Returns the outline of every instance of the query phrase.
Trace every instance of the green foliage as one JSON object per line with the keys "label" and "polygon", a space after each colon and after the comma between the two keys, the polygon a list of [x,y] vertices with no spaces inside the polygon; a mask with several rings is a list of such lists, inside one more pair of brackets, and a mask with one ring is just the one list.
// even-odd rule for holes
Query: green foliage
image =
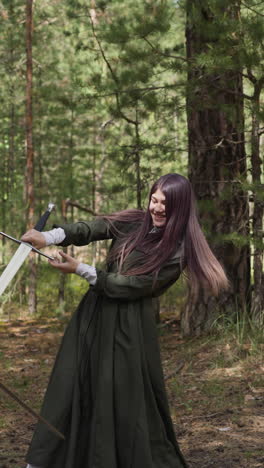
{"label": "green foliage", "polygon": [[[125,10],[118,1],[97,3],[96,16],[93,30],[86,2],[52,2],[36,3],[34,11],[34,42],[33,46],[34,66],[33,74],[34,84],[34,132],[36,209],[39,214],[50,199],[54,200],[59,208],[64,198],[76,199],[82,204],[91,207],[101,199],[97,211],[115,210],[120,203],[113,197],[110,205],[105,195],[116,191],[115,187],[119,186],[119,193],[125,192],[127,185],[134,193],[137,182],[135,175],[135,149],[140,147],[140,161],[143,193],[146,177],[150,184],[159,172],[159,157],[170,162],[172,151],[177,150],[175,145],[167,146],[166,142],[177,129],[166,111],[167,103],[175,113],[175,105],[179,98],[173,88],[166,90],[166,84],[172,84],[173,76],[163,68],[162,48],[167,51],[183,40],[183,35],[178,32],[178,40],[171,36],[171,23],[174,7],[167,0],[147,3],[127,1]],[[2,219],[6,218],[6,230],[16,233],[12,227],[9,206],[17,220],[23,211],[24,166],[25,162],[23,128],[16,123],[24,118],[24,32],[21,19],[25,13],[21,1],[13,0],[8,4],[4,5],[7,17],[0,27],[5,37],[2,63],[6,63],[6,68],[1,67],[5,114],[5,146],[0,147],[6,161],[6,169],[10,163],[10,151],[16,149],[14,185],[10,186],[10,173],[2,172]],[[14,141],[16,148],[10,148],[9,125],[14,129]],[[135,125],[127,122],[126,117],[132,121],[138,120],[140,144],[136,137]],[[184,129],[184,118],[179,112],[177,125]],[[100,51],[100,46],[113,70],[112,74]],[[10,123],[10,110],[13,105],[15,115]],[[128,201],[135,205],[135,192]],[[153,51],[147,40],[152,41],[157,51]],[[122,177],[116,176],[120,170]],[[18,198],[14,205],[14,195]]]}
{"label": "green foliage", "polygon": [[238,311],[231,316],[222,315],[215,321],[212,327],[212,332],[216,333],[216,334],[229,342],[233,339],[240,350],[246,343],[250,343],[250,347],[248,353],[253,355],[263,353],[264,335],[263,329],[253,322],[249,316],[244,312]]}
{"label": "green foliage", "polygon": [[[188,174],[188,139],[186,126],[185,99],[188,66],[206,70],[208,74],[237,70],[245,71],[246,92],[252,94],[252,84],[246,75],[250,69],[257,79],[263,75],[263,45],[264,39],[263,6],[254,0],[241,5],[241,17],[231,17],[226,13],[236,1],[210,0],[204,3],[204,9],[209,5],[214,21],[205,24],[204,10],[199,9],[200,2],[191,2],[197,23],[203,35],[208,38],[208,47],[199,53],[195,62],[189,65],[186,60],[185,41],[186,1],[156,0],[148,2],[125,0],[97,1],[95,10],[86,0],[45,1],[34,4],[33,80],[34,84],[33,106],[34,114],[33,131],[34,135],[36,219],[51,199],[57,206],[56,219],[61,219],[61,201],[69,198],[97,212],[109,212],[137,205],[136,187],[140,185],[141,205],[146,207],[146,196],[150,185],[161,173],[176,172]],[[1,132],[0,147],[1,168],[0,175],[0,209],[1,229],[19,237],[25,228],[24,176],[25,172],[24,128],[25,76],[25,3],[21,0],[2,0],[0,7],[1,22],[0,71]],[[41,262],[38,281],[39,303],[46,302],[46,312],[55,311],[52,291],[58,290],[59,279]],[[75,302],[84,287],[75,278],[67,283],[67,301]],[[262,186],[257,189],[248,180],[240,181],[244,189],[257,191],[258,198],[263,201]],[[214,204],[209,200],[200,208],[214,214]],[[165,303],[173,306],[177,288],[169,293]],[[199,80],[188,85],[195,95],[202,85]],[[238,244],[243,241],[235,231],[227,240]],[[222,110],[233,120],[233,107],[223,106]],[[222,201],[228,202],[232,193],[227,190],[221,193]],[[9,253],[4,243],[1,252],[3,265]],[[68,213],[68,220],[77,219],[84,215],[76,211],[72,214]],[[253,109],[247,106],[246,119]],[[205,229],[210,234],[211,225]],[[263,110],[258,115],[263,119]]]}
{"label": "green foliage", "polygon": [[41,305],[39,308],[39,316],[51,317],[55,315],[59,316],[65,313],[72,313],[77,306],[80,300],[80,297],[88,290],[88,283],[81,278],[75,275],[71,275],[67,276],[67,279],[65,291],[65,301],[66,309],[62,311],[58,305],[58,295],[60,280],[60,273],[56,270],[52,269],[49,264],[43,262],[38,269],[38,288],[37,292],[38,300]]}
{"label": "green foliage", "polygon": [[161,310],[167,313],[175,315],[178,318],[180,318],[181,312],[187,297],[187,288],[186,283],[182,275],[179,280],[171,287],[160,297],[160,306]]}

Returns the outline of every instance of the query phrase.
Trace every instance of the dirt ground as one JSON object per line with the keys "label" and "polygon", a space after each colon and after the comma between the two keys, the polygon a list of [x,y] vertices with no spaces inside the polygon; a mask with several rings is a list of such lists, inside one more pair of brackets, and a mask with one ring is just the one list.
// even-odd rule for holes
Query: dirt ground
{"label": "dirt ground", "polygon": [[[264,467],[264,365],[259,350],[254,351],[252,342],[245,343],[239,347],[234,342],[208,337],[184,341],[180,336],[176,321],[160,328],[160,340],[164,371],[171,411],[179,444],[191,468],[251,468]],[[18,320],[10,322],[0,321],[0,380],[35,410],[39,410],[52,365],[65,325],[62,320],[56,319]],[[0,468],[25,468],[24,458],[35,424],[34,418],[28,414],[13,400],[0,390]]]}

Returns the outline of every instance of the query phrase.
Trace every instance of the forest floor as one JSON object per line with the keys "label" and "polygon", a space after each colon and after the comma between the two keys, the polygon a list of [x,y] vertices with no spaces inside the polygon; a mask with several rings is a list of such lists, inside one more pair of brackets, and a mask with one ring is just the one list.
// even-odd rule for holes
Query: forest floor
{"label": "forest floor", "polygon": [[[193,339],[182,339],[179,332],[177,321],[166,325],[164,321],[160,331],[160,342],[166,383],[171,411],[179,444],[191,468],[255,468],[264,466],[264,381],[263,344],[254,350],[254,344],[250,341],[238,345],[235,337],[217,337],[212,336]],[[66,322],[60,319],[41,319],[33,320],[0,321],[0,334],[1,346],[0,357],[1,381],[35,410],[39,410],[52,365]],[[25,468],[25,455],[36,421],[14,401],[0,390],[0,468]]]}

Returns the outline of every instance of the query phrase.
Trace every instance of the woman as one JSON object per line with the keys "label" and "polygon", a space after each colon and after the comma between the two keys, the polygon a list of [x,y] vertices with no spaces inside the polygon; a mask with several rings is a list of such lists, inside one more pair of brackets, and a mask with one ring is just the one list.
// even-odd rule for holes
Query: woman
{"label": "woman", "polygon": [[65,442],[58,439],[42,423],[38,423],[27,456],[28,467],[57,468],[181,468],[187,466],[176,441],[170,416],[163,378],[153,308],[153,298],[160,295],[177,280],[182,270],[186,267],[191,288],[196,289],[200,286],[210,289],[215,295],[228,286],[224,271],[212,253],[203,235],[195,213],[194,198],[189,180],[178,174],[169,174],[159,178],[150,191],[148,211],[128,210],[99,218],[89,223],[82,222],[58,226],[50,232],[42,233],[32,230],[21,238],[39,248],[52,243],[63,245],[85,245],[97,240],[112,239],[112,245],[107,260],[107,271],[102,271],[81,263],[60,251],[65,263],[51,262],[52,266],[66,273],[77,273],[87,279],[91,285],[73,316],[64,336],[52,373],[41,413],[66,436]]}

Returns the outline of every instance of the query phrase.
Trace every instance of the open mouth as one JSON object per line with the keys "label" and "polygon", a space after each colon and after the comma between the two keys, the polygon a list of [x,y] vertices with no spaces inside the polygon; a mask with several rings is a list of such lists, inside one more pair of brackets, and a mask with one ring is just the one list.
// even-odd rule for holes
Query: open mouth
{"label": "open mouth", "polygon": [[162,221],[166,219],[166,216],[164,215],[158,215],[154,213],[154,218],[159,221]]}

